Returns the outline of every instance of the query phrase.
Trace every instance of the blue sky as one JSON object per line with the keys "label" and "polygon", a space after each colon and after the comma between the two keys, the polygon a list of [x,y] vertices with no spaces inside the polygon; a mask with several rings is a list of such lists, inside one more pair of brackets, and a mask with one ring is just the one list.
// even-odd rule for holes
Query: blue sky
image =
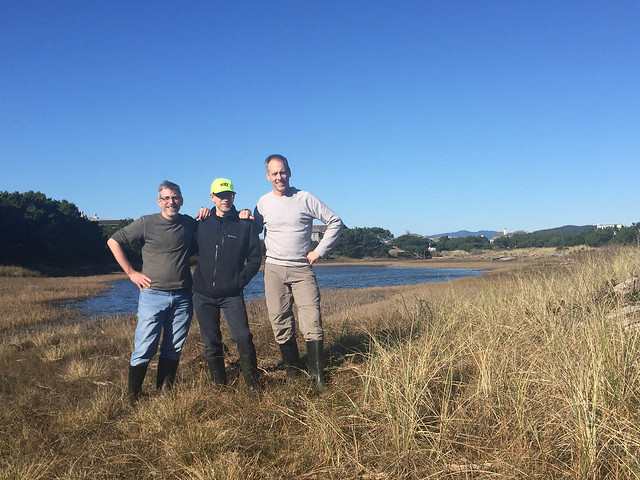
{"label": "blue sky", "polygon": [[158,184],[166,178],[181,185],[185,201],[182,213],[195,214],[201,205],[210,206],[209,187],[215,177],[231,178],[237,190],[236,206],[250,208],[271,188],[265,177],[263,159],[272,152],[286,155],[292,166],[291,184],[315,194],[340,215],[349,227],[385,227],[398,237],[408,231],[425,235],[460,230],[537,230],[569,224],[632,223],[640,221],[640,1],[345,1],[54,1],[0,0],[0,191],[39,191],[56,200],[66,199],[88,214],[108,218],[134,218],[159,210],[155,201]]}

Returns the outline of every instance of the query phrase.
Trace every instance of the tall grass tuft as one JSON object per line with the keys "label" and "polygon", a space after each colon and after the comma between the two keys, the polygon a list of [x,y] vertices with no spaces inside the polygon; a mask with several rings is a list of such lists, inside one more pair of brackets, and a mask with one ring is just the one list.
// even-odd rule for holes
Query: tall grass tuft
{"label": "tall grass tuft", "polygon": [[37,277],[41,276],[40,272],[34,270],[19,266],[11,265],[0,265],[0,277]]}
{"label": "tall grass tuft", "polygon": [[410,457],[414,466],[418,457],[440,473],[489,471],[518,476],[567,476],[571,478],[633,478],[639,476],[637,445],[640,439],[636,425],[638,397],[638,332],[626,329],[610,314],[624,306],[626,299],[613,293],[613,286],[638,272],[640,253],[636,248],[593,253],[568,263],[525,272],[479,281],[487,284],[470,294],[461,296],[455,289],[443,294],[435,301],[414,300],[416,315],[410,309],[398,310],[407,325],[392,336],[371,332],[373,342],[366,362],[357,367],[364,386],[363,402],[385,428],[383,451],[397,458]]}

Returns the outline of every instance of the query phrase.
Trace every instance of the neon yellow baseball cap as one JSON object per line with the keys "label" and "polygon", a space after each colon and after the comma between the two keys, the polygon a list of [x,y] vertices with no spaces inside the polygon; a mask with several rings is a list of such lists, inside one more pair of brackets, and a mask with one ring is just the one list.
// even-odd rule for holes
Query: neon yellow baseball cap
{"label": "neon yellow baseball cap", "polygon": [[211,193],[216,194],[224,192],[230,192],[235,193],[234,188],[232,183],[229,179],[223,178],[218,178],[213,181],[211,188]]}

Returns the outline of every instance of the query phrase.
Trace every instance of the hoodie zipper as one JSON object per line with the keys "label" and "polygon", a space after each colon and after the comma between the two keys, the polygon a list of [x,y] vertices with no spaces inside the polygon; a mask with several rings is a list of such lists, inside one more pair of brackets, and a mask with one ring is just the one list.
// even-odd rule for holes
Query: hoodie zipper
{"label": "hoodie zipper", "polygon": [[219,219],[218,220],[219,225],[218,234],[216,240],[215,250],[214,257],[214,266],[212,284],[212,288],[215,288],[216,282],[217,263],[218,255],[219,251],[224,243],[224,237],[225,232],[223,227],[225,222]]}

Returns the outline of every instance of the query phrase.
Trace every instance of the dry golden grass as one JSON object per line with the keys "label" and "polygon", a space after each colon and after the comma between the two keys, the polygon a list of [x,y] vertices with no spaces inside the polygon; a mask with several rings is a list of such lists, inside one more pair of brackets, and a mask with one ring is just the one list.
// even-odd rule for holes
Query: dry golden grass
{"label": "dry golden grass", "polygon": [[[157,396],[154,387],[155,360],[149,370],[145,397],[132,408],[126,404],[126,374],[136,317],[132,316],[84,322],[69,319],[54,306],[60,299],[92,294],[107,278],[15,279],[2,284],[3,316],[0,365],[3,408],[0,414],[0,479],[110,479],[114,478],[169,479],[256,479],[331,478],[371,480],[445,478],[541,478],[588,479],[640,477],[638,413],[640,376],[638,332],[609,314],[639,300],[637,295],[619,296],[612,287],[640,271],[640,249],[626,248],[512,263],[488,275],[445,283],[354,291],[325,291],[323,297],[330,395],[318,398],[306,380],[286,385],[262,299],[247,304],[265,385],[257,402],[246,396],[238,371],[237,352],[225,333],[230,350],[227,361],[232,385],[222,388],[210,384],[195,321],[186,344],[175,389],[169,395]],[[37,324],[59,326],[24,330],[25,326]],[[4,309],[5,300],[13,300],[14,309]]]}
{"label": "dry golden grass", "polygon": [[37,277],[41,276],[40,272],[23,267],[19,266],[11,265],[0,265],[0,277]]}
{"label": "dry golden grass", "polygon": [[[71,299],[81,299],[89,297],[107,288],[106,282],[122,277],[118,275],[108,275],[85,277],[41,277],[33,272],[28,272],[27,276],[22,277],[4,276],[0,275],[0,332],[16,328],[76,321],[78,315],[71,309],[59,309],[60,304]],[[10,271],[15,271],[13,266]]]}

